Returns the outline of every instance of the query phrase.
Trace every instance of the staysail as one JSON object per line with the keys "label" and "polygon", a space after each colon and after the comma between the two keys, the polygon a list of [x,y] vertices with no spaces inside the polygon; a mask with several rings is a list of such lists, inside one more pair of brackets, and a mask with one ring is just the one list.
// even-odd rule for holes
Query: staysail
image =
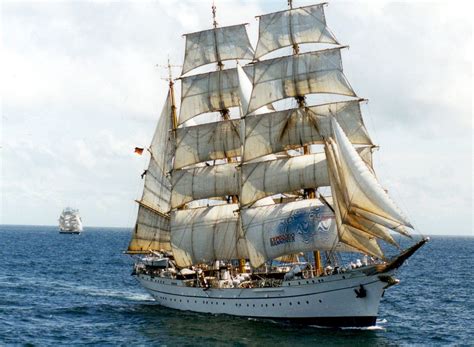
{"label": "staysail", "polygon": [[171,250],[170,239],[170,230],[169,217],[167,214],[171,208],[170,204],[171,192],[172,187],[169,174],[172,168],[173,149],[172,134],[172,102],[170,93],[168,93],[165,104],[161,113],[151,144],[149,148],[150,158],[149,166],[144,173],[145,180],[143,193],[139,205],[138,217],[132,238],[128,247],[128,252],[133,253],[145,253],[151,250]]}
{"label": "staysail", "polygon": [[379,247],[372,243],[374,239],[381,239],[389,243],[397,245],[388,231],[388,228],[406,235],[406,227],[411,227],[410,223],[381,186],[367,165],[352,145],[335,119],[331,120],[334,136],[328,139],[325,148],[328,161],[329,171],[336,218],[340,240],[368,254],[383,258],[383,254]]}

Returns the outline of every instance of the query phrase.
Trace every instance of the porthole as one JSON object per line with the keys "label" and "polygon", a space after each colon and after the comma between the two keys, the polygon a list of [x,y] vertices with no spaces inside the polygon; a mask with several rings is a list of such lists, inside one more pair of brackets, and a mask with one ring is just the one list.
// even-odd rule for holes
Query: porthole
{"label": "porthole", "polygon": [[289,303],[290,307],[292,304],[290,301]]}
{"label": "porthole", "polygon": [[319,302],[322,303],[322,301],[323,300],[319,299]]}
{"label": "porthole", "polygon": [[306,304],[309,304],[309,301],[306,301]]}
{"label": "porthole", "polygon": [[297,304],[300,305],[300,302],[298,300]]}

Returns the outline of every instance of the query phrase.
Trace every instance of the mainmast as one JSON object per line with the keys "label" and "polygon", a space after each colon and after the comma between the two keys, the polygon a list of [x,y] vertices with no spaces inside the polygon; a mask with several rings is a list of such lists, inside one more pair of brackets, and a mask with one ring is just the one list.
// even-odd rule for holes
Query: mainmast
{"label": "mainmast", "polygon": [[[221,107],[219,111],[223,120],[230,120],[230,113],[229,109],[224,106],[221,94],[219,90],[219,103]],[[217,34],[216,30],[214,30],[215,49],[217,62],[217,71],[221,71],[224,69],[224,65],[221,59],[220,60],[219,50],[217,42]],[[214,1],[212,7],[213,27],[217,30],[218,24],[216,18],[216,7]],[[230,195],[228,199],[228,203],[238,203],[238,195]],[[238,161],[231,156],[226,155],[226,158],[229,163]],[[222,75],[218,74],[219,78],[219,86],[221,83],[220,79]]]}
{"label": "mainmast", "polygon": [[[289,32],[290,40],[292,47],[293,51],[293,55],[298,55],[300,50],[298,43],[295,42],[293,35],[293,31],[292,18],[291,11],[293,8],[292,0],[288,0],[288,5],[290,10],[289,19]],[[320,275],[322,272],[322,266],[320,252],[318,251],[313,251],[314,263],[314,268],[316,272],[316,275]],[[306,100],[304,95],[297,94],[295,97],[298,107],[302,112],[306,112]],[[303,190],[304,194],[303,195],[305,199],[312,199],[316,198],[316,188],[306,188]],[[303,154],[306,155],[311,154],[311,145],[304,145],[303,148]],[[295,72],[296,68],[294,65],[293,69]]]}
{"label": "mainmast", "polygon": [[[370,208],[374,214],[358,211],[363,218],[354,214],[354,192],[351,185],[361,180],[345,176],[360,173],[348,169],[351,164],[341,162],[351,151],[343,152],[341,141],[347,138],[350,147],[357,153],[355,157],[370,173],[373,169],[359,157],[364,149],[373,145],[364,126],[360,109],[360,101],[342,72],[341,46],[327,27],[322,4],[294,8],[292,0],[288,0],[289,9],[260,16],[259,38],[252,68],[253,78],[253,88],[245,120],[246,134],[242,166],[243,184],[241,201],[245,206],[263,195],[259,191],[285,192],[283,187],[277,190],[266,184],[260,185],[256,180],[264,174],[248,173],[257,171],[256,164],[247,164],[251,159],[267,153],[277,153],[277,149],[282,150],[303,148],[303,155],[291,157],[292,162],[310,162],[315,155],[311,151],[311,144],[321,144],[327,146],[330,139],[335,151],[323,154],[324,160],[312,166],[314,178],[313,183],[301,180],[304,201],[316,200],[316,188],[320,186],[334,186],[337,178],[340,195],[333,190],[331,205],[335,205],[337,228],[341,241],[363,253],[383,257],[376,238],[394,244],[393,238],[380,225],[390,225],[389,221],[377,217],[383,214],[403,223],[398,212],[387,203],[386,208],[393,212],[375,211],[375,204],[382,204],[383,197]],[[287,111],[278,111],[271,114],[248,116],[264,105],[291,97],[297,101],[297,107]],[[350,97],[350,101],[341,101],[311,106],[307,106],[307,94],[329,94]],[[310,51],[301,54],[300,44],[333,44],[337,47]],[[292,47],[292,55],[265,60],[264,55],[285,47]],[[270,162],[264,164],[265,180],[271,175],[272,166]],[[337,125],[345,129],[340,129],[347,137],[339,136],[336,141],[334,132]],[[298,175],[298,166],[293,164],[288,176],[290,181],[293,174]],[[319,254],[315,253],[316,269],[320,269]],[[298,185],[288,184],[286,192],[291,192]],[[370,198],[365,203],[359,202],[360,206],[368,207]],[[357,132],[351,127],[359,123]],[[275,165],[273,170],[287,167]],[[404,232],[396,229],[392,223],[392,231]],[[328,198],[320,201],[326,206]],[[320,244],[315,250],[324,250]],[[364,138],[355,139],[364,133]],[[363,145],[356,149],[353,145]],[[374,192],[379,190],[373,186]],[[280,176],[273,174],[279,180]]]}

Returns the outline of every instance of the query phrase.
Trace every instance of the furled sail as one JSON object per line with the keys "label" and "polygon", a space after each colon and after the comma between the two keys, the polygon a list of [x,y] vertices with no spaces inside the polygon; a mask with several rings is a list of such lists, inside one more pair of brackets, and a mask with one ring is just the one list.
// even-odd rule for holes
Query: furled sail
{"label": "furled sail", "polygon": [[263,15],[259,17],[259,37],[255,53],[255,58],[259,58],[264,55],[275,50],[295,44],[314,43],[325,43],[338,44],[337,40],[327,27],[324,12],[324,4],[320,4],[287,10]]}
{"label": "furled sail", "polygon": [[160,250],[158,249],[170,250],[169,235],[170,231],[169,226],[169,217],[165,214],[170,211],[171,185],[169,174],[172,168],[173,144],[172,137],[172,114],[171,107],[172,103],[170,94],[169,92],[159,120],[149,149],[150,155],[150,160],[149,165],[145,173],[145,180],[143,194],[139,204],[139,208],[137,220],[133,236],[128,248],[128,252],[145,252],[149,250]]}
{"label": "furled sail", "polygon": [[197,263],[218,260],[247,259],[248,255],[245,247],[245,243],[241,243],[241,232],[237,204],[225,204],[216,206],[183,210],[179,210],[172,213],[171,226],[172,229],[171,240],[174,258],[178,266],[189,266]]}
{"label": "furled sail", "polygon": [[188,120],[197,115],[208,112],[212,112],[222,110],[231,107],[239,106],[238,78],[236,68],[217,71],[181,78],[181,103],[179,121],[180,124]]}
{"label": "furled sail", "polygon": [[177,208],[193,200],[217,197],[222,197],[230,195],[238,195],[240,192],[240,172],[237,168],[238,163],[228,163],[219,165],[199,167],[192,169],[175,170],[173,174],[173,188],[171,202],[171,208]]}
{"label": "furled sail", "polygon": [[313,188],[330,185],[325,157],[325,153],[319,153],[293,157],[246,164],[242,165],[242,191],[240,197],[240,201],[242,205],[247,205],[267,196],[286,192],[290,192],[306,188]]}
{"label": "furled sail", "polygon": [[311,144],[322,144],[324,138],[331,135],[331,129],[330,118],[335,117],[353,144],[373,145],[362,119],[359,100],[330,103],[326,104],[274,112],[261,115],[247,116],[245,120],[246,132],[244,151],[244,160],[249,160],[264,155]]}
{"label": "furled sail", "polygon": [[245,209],[241,210],[242,225],[252,266],[257,267],[261,265],[266,261],[285,255],[314,250],[326,251],[335,250],[347,250],[340,244],[334,222],[334,215],[328,207],[324,206],[316,199],[308,199],[293,202]]}
{"label": "furled sail", "polygon": [[253,49],[250,43],[244,23],[238,25],[215,28],[208,30],[187,34],[185,35],[186,39],[185,54],[182,75],[200,66],[212,63],[233,59],[253,59]]}
{"label": "furled sail", "polygon": [[240,120],[228,120],[180,128],[176,129],[176,149],[174,165],[174,169],[179,169],[189,165],[210,160],[222,159],[228,157],[233,157],[241,155],[240,124]]}
{"label": "furled sail", "polygon": [[314,93],[322,93],[337,94],[349,96],[357,96],[354,92],[345,77],[343,72],[340,48],[304,53],[299,55],[282,57],[258,62],[245,68],[246,73],[253,76],[253,89],[251,99],[247,110],[244,110],[244,114],[250,113],[263,106],[275,101],[290,97],[294,97]]}

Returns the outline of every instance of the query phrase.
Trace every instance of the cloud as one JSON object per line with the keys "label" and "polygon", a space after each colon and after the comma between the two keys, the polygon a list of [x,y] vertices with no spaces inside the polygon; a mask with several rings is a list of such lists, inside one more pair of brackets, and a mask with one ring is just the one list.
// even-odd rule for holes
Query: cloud
{"label": "cloud", "polygon": [[[168,73],[154,65],[166,63],[169,54],[172,64],[180,64],[184,54],[184,39],[181,34],[211,28],[211,2],[175,1],[76,1],[2,2],[2,129],[2,223],[35,224],[54,224],[61,209],[68,203],[82,209],[86,225],[133,225],[136,209],[133,199],[140,197],[142,182],[139,177],[146,164],[145,158],[133,155],[133,147],[149,145],[168,86],[162,79]],[[472,57],[472,31],[467,2],[464,9],[447,2],[396,2],[376,1],[352,3],[333,1],[325,8],[328,24],[340,42],[351,46],[342,52],[345,73],[358,94],[371,100],[363,112],[372,136],[381,147],[375,158],[379,178],[420,228],[425,232],[449,233],[454,224],[456,232],[472,233]],[[256,42],[258,24],[255,15],[281,10],[286,4],[272,1],[217,1],[217,20],[221,26],[247,22],[251,42]],[[310,1],[298,1],[296,5],[308,5]]]}

